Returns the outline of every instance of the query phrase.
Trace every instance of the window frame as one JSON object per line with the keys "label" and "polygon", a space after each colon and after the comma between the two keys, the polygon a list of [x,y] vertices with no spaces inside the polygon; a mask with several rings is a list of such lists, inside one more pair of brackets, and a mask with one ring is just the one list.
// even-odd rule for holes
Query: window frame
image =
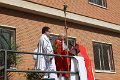
{"label": "window frame", "polygon": [[102,5],[96,3],[91,1],[92,0],[88,0],[88,3],[92,5],[93,5],[106,9],[107,7],[107,0],[102,0]]}
{"label": "window frame", "polygon": [[[0,34],[3,34],[1,33],[5,34],[5,33],[9,34],[10,39],[9,37],[10,40],[10,43],[13,43],[13,41],[16,46],[16,28],[11,27],[13,26],[0,25]],[[4,54],[2,52],[0,55],[1,55],[0,60],[1,60],[0,63],[1,65],[0,66],[3,65],[4,65],[4,61],[3,57],[4,59]],[[4,69],[2,70],[1,71],[1,75],[5,74],[4,73]],[[2,46],[0,46],[0,49],[2,49]],[[4,47],[3,49],[5,49]],[[0,40],[0,42],[1,42],[1,41]],[[1,45],[1,44],[0,43],[0,45]]]}
{"label": "window frame", "polygon": [[[103,69],[102,68],[99,69],[96,69],[96,67],[95,67],[95,72],[117,73],[115,72],[114,56],[113,56],[112,43],[102,42],[101,41],[92,40],[92,45],[93,45],[93,55],[94,55],[94,66],[97,66],[95,65],[95,53],[94,53],[94,43],[98,43],[100,45],[100,44],[105,44],[105,45],[108,45],[111,46],[110,48],[111,48],[110,52],[111,51],[111,54],[110,54],[111,56],[107,57],[110,58],[111,57],[113,59],[108,62],[110,66],[109,66],[110,69],[109,70]],[[101,65],[100,67],[102,67]],[[99,57],[101,57],[99,56]],[[100,60],[99,60],[100,61]],[[112,63],[111,62],[112,62]],[[111,63],[111,64],[110,63]],[[104,67],[105,67],[105,66]]]}

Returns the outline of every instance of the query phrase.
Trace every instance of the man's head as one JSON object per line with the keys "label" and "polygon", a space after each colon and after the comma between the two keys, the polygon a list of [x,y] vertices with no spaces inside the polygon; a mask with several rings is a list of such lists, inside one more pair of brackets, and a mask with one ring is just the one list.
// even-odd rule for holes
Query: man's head
{"label": "man's head", "polygon": [[59,34],[58,39],[62,41],[62,40],[66,39],[65,38],[64,34]]}
{"label": "man's head", "polygon": [[44,34],[48,36],[49,38],[50,36],[50,28],[46,26],[42,28],[42,34]]}

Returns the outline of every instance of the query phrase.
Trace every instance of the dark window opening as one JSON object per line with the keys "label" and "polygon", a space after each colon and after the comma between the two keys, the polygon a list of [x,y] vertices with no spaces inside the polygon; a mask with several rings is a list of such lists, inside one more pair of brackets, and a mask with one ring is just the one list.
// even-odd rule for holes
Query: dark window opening
{"label": "dark window opening", "polygon": [[94,57],[95,69],[98,70],[102,70],[111,71],[115,71],[114,65],[113,54],[112,49],[112,45],[110,44],[103,43],[97,42],[93,42],[93,45]]}
{"label": "dark window opening", "polygon": [[107,3],[106,0],[89,0],[89,2],[102,6],[107,7]]}
{"label": "dark window opening", "polygon": [[[14,43],[14,46],[16,42],[15,39],[15,29],[6,28],[0,27],[0,49],[8,50],[9,49],[10,50],[13,45]],[[0,77],[3,78],[2,75],[3,77],[4,71],[4,56],[3,52],[0,52]],[[9,64],[9,59],[8,62]]]}
{"label": "dark window opening", "polygon": [[[69,51],[73,46],[73,44],[74,46],[76,42],[76,38],[70,37],[68,37],[68,45]],[[51,35],[50,40],[54,48],[55,39],[56,41],[58,39],[58,35],[52,34]],[[75,52],[72,53],[75,54]],[[65,43],[66,45],[66,40]]]}

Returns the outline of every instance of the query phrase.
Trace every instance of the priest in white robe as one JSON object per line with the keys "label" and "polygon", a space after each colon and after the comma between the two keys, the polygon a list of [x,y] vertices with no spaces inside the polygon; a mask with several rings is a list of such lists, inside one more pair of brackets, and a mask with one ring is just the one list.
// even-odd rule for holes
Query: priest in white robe
{"label": "priest in white robe", "polygon": [[[43,27],[42,31],[42,35],[39,41],[38,51],[36,52],[40,53],[49,54],[54,54],[53,51],[53,49],[51,43],[49,39],[50,35],[50,28],[48,27]],[[54,56],[48,56],[42,55],[38,55],[37,58],[37,63],[36,68],[41,70],[44,71],[56,71],[56,68]],[[46,73],[45,72],[44,78],[55,78],[55,80],[57,80],[57,74],[55,73],[48,73],[50,74]]]}

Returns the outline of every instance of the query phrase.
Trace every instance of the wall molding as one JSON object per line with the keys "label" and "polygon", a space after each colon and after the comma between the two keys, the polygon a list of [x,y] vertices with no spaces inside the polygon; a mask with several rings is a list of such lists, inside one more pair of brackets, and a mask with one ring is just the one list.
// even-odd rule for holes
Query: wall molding
{"label": "wall molding", "polygon": [[16,29],[16,27],[14,26],[12,26],[0,24],[0,27],[11,28]]}

